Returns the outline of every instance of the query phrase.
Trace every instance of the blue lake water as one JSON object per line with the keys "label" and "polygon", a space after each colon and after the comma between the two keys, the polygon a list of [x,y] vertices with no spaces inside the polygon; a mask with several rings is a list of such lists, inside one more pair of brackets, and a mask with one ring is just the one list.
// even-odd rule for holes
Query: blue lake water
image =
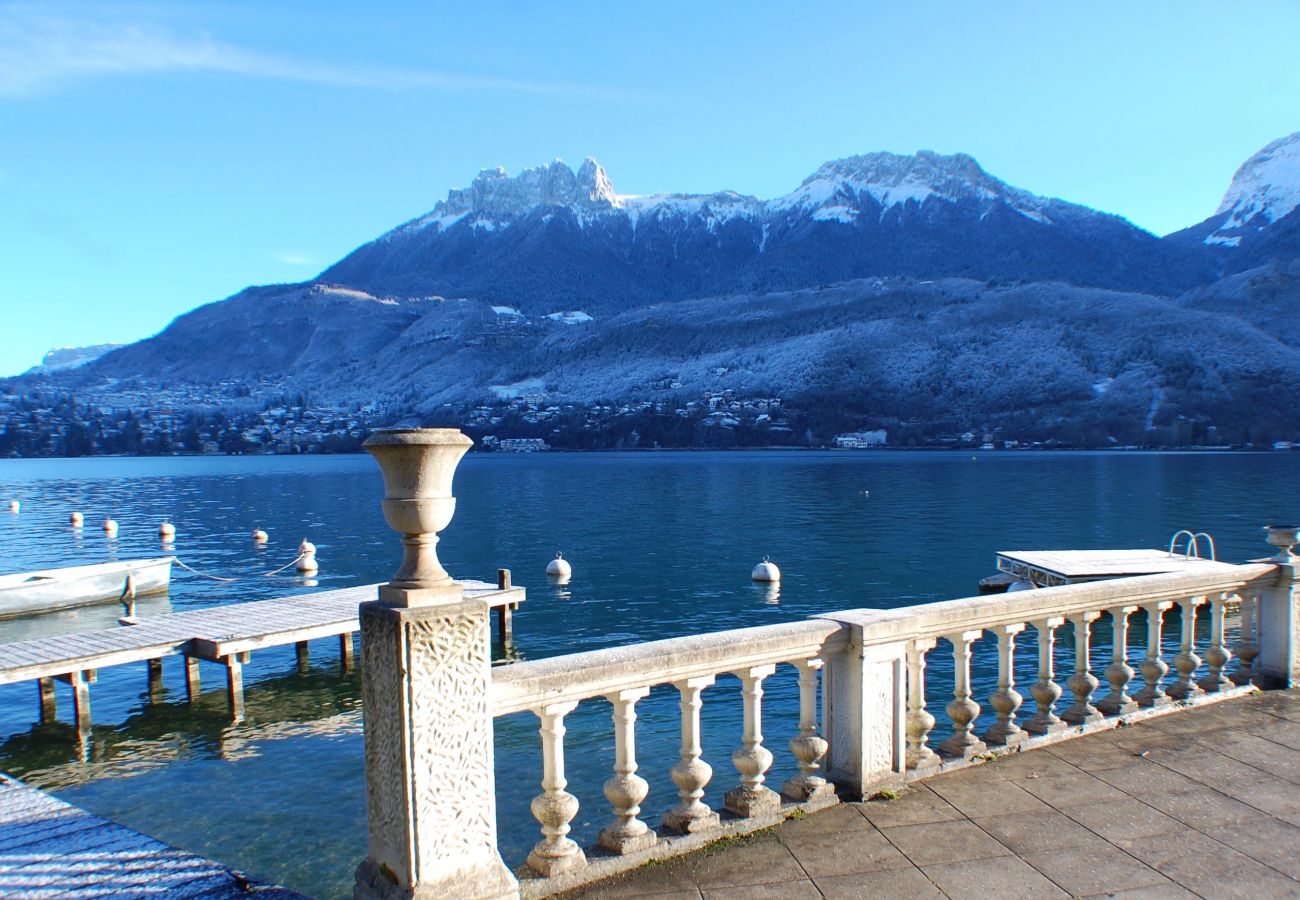
{"label": "blue lake water", "polygon": [[[879,451],[469,455],[456,475],[457,514],[438,550],[453,575],[489,579],[503,566],[530,592],[516,619],[515,654],[526,659],[711,630],[787,621],[834,609],[899,606],[972,594],[1000,549],[1162,547],[1179,527],[1208,531],[1218,540],[1220,558],[1236,562],[1268,553],[1258,526],[1297,515],[1293,492],[1300,454],[964,453]],[[313,643],[311,671],[298,674],[292,648],[257,652],[247,670],[247,721],[228,724],[220,668],[205,669],[207,693],[187,704],[178,660],[165,663],[166,698],[148,703],[144,665],[104,670],[91,692],[95,734],[90,760],[80,760],[68,725],[36,727],[36,689],[32,683],[0,687],[0,770],[12,772],[81,806],[201,854],[317,896],[350,896],[353,868],[366,852],[359,678],[340,675],[334,642]],[[11,571],[160,555],[157,524],[169,517],[178,529],[174,553],[193,568],[245,579],[218,583],[175,570],[169,605],[178,610],[382,581],[396,569],[401,548],[380,514],[381,477],[369,456],[0,461],[0,500],[21,499],[21,514],[0,513],[0,570]],[[539,834],[527,808],[541,778],[536,719],[523,713],[497,721],[498,789],[503,851],[511,865],[520,863]],[[608,704],[593,700],[567,717],[569,788],[583,803],[573,836],[589,843],[611,815],[599,787],[611,772],[613,753]],[[638,707],[638,753],[653,792],[643,806],[652,821],[676,799],[666,772],[676,757],[678,717],[675,690],[659,688]],[[740,737],[738,682],[722,678],[704,693],[704,749],[715,772],[708,798],[716,804],[737,779],[729,758]],[[794,672],[782,670],[766,684],[764,732],[778,759],[768,781],[777,784],[794,771],[785,744],[796,732]],[[257,576],[291,560],[304,535],[316,544],[322,568],[313,588],[293,574]],[[767,554],[785,573],[776,601],[747,578],[753,565]],[[542,572],[557,549],[575,565],[573,582],[557,588]],[[116,540],[107,540],[98,525],[107,514],[122,523]],[[270,543],[259,550],[249,539],[254,526],[270,532]],[[13,639],[27,626],[0,623],[0,641]],[[86,514],[79,534],[67,522],[72,509]],[[71,699],[59,686],[60,715],[66,723]],[[987,674],[976,678],[976,699],[988,697]],[[946,663],[930,654],[937,677]],[[63,626],[92,625],[84,616]]]}

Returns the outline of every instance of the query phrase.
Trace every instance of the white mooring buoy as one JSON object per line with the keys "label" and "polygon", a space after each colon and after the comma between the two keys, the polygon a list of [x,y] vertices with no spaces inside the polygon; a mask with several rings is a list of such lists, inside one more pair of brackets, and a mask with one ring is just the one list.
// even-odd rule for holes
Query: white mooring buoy
{"label": "white mooring buoy", "polygon": [[252,533],[252,540],[257,544],[265,544],[269,539],[268,533],[258,527]]}
{"label": "white mooring buoy", "polygon": [[174,524],[165,519],[159,526],[159,536],[165,541],[169,541],[174,538],[176,531]]}
{"label": "white mooring buoy", "polygon": [[9,501],[8,508],[10,512],[16,514],[20,512],[21,508],[21,501],[14,499]]}
{"label": "white mooring buoy", "polygon": [[547,565],[546,570],[546,575],[562,578],[567,578],[571,576],[572,572],[572,568],[569,562],[563,558],[562,553],[557,551],[555,558],[550,561]]}
{"label": "white mooring buoy", "polygon": [[318,571],[319,567],[316,558],[316,546],[304,537],[298,548],[299,557],[295,565],[297,571],[303,573],[313,573]]}
{"label": "white mooring buoy", "polygon": [[70,515],[70,523],[75,528],[79,528],[83,526],[84,522],[84,517],[82,513],[78,511],[73,511]]}
{"label": "white mooring buoy", "polygon": [[118,522],[110,517],[107,517],[103,522],[102,527],[104,532],[108,535],[115,535],[117,532],[119,527]]}
{"label": "white mooring buoy", "polygon": [[780,569],[765,556],[763,560],[753,568],[751,575],[751,580],[755,582],[766,583],[779,583],[781,579]]}

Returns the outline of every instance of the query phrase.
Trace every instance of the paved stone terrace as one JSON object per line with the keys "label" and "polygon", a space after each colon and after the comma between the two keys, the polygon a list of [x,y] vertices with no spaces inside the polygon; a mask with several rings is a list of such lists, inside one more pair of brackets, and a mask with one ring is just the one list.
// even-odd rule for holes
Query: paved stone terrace
{"label": "paved stone terrace", "polygon": [[568,897],[743,898],[879,898],[1115,896],[1153,898],[1300,897],[1300,689],[1261,694],[1189,710],[1012,756],[914,784],[898,800],[843,804],[740,840],[722,842],[690,856],[650,866],[564,895]]}

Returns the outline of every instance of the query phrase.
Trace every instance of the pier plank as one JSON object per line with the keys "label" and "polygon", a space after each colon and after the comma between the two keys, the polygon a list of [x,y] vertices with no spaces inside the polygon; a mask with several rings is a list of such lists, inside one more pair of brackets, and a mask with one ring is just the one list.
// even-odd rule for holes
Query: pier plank
{"label": "pier plank", "polygon": [[262,897],[266,900],[302,900],[301,896],[288,890],[258,882],[223,865],[186,852],[65,803],[15,779],[0,774],[0,896],[89,897],[120,898],[146,896]]}
{"label": "pier plank", "polygon": [[[192,685],[197,691],[197,671],[189,665],[195,657],[221,662],[235,654],[329,637],[343,637],[359,630],[358,604],[376,598],[378,585],[368,585],[143,617],[134,625],[0,644],[0,684],[54,677],[130,663],[149,662],[176,655],[187,656],[187,674],[193,672]],[[504,588],[484,581],[463,581],[466,599],[480,599],[492,607],[516,607],[526,595],[522,588]]]}

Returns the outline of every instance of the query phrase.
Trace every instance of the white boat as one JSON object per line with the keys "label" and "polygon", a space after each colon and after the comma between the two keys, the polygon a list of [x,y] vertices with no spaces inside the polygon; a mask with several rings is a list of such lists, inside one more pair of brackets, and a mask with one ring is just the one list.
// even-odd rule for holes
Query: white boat
{"label": "white boat", "polygon": [[173,556],[61,568],[0,576],[0,619],[73,608],[108,601],[115,601],[129,595],[140,596],[166,592],[169,587]]}

